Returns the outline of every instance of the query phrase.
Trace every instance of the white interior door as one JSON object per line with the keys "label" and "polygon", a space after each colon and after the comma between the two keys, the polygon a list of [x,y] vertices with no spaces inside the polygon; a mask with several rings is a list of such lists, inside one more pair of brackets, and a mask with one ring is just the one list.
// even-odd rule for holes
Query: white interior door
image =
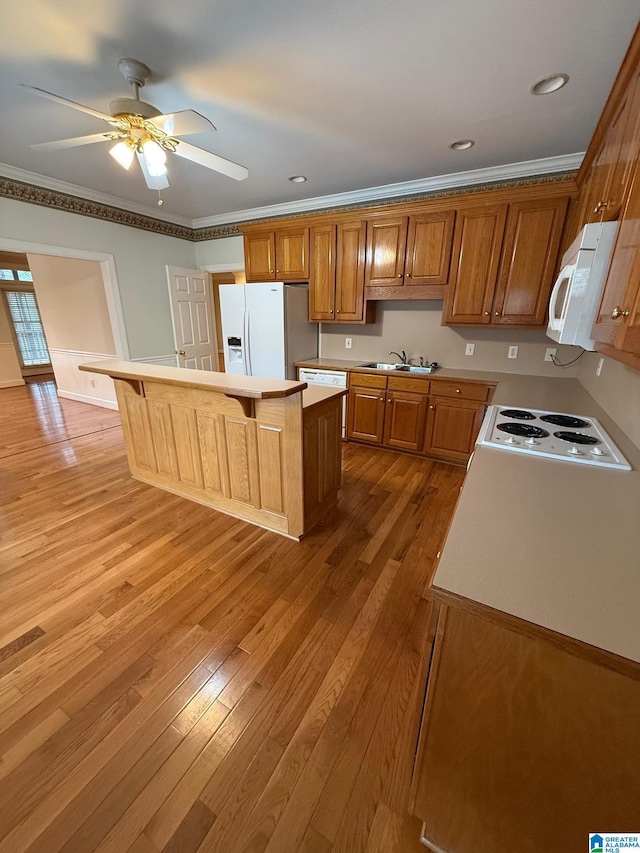
{"label": "white interior door", "polygon": [[217,344],[214,317],[212,286],[207,272],[167,266],[167,273],[175,346],[178,366],[213,371],[217,371]]}

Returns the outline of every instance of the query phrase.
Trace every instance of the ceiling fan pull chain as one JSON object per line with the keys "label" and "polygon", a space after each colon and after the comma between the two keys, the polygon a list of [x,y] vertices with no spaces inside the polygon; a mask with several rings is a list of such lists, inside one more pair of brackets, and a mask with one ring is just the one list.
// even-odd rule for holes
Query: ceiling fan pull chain
{"label": "ceiling fan pull chain", "polygon": [[158,206],[162,206],[163,204],[164,203],[162,198],[161,197],[161,192],[162,191],[158,190],[158,197],[157,204]]}

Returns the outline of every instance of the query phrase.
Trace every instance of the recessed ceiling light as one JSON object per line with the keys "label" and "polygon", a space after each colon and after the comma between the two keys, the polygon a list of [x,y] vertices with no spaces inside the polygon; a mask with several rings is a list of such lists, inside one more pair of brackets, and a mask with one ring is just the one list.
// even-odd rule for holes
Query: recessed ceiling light
{"label": "recessed ceiling light", "polygon": [[475,145],[475,141],[471,139],[463,139],[452,142],[449,147],[454,150],[465,150],[469,149]]}
{"label": "recessed ceiling light", "polygon": [[307,181],[307,177],[302,175],[296,175],[288,178],[289,181],[296,183],[302,183]]}
{"label": "recessed ceiling light", "polygon": [[549,75],[539,80],[531,86],[530,90],[531,94],[538,95],[544,95],[557,91],[566,85],[570,79],[568,74],[562,73]]}

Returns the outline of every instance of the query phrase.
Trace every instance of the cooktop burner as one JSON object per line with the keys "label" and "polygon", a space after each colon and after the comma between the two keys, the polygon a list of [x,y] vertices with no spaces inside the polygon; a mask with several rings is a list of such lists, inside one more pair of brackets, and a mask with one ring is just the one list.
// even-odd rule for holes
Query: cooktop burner
{"label": "cooktop burner", "polygon": [[515,409],[505,409],[500,411],[500,415],[503,416],[520,420],[535,420],[537,416],[530,412],[525,410]]}
{"label": "cooktop burner", "polygon": [[478,444],[553,461],[563,461],[588,466],[606,467],[623,470],[632,469],[620,451],[596,419],[570,413],[492,405],[488,407],[478,440]]}
{"label": "cooktop burner", "polygon": [[560,431],[554,432],[554,436],[562,440],[573,444],[588,445],[596,445],[602,443],[597,437],[581,433],[570,431]]}
{"label": "cooktop burner", "polygon": [[570,429],[578,429],[588,427],[590,426],[589,422],[580,418],[574,416],[559,414],[550,414],[540,417],[541,421]]}
{"label": "cooktop burner", "polygon": [[547,431],[541,428],[527,424],[513,423],[501,423],[496,425],[498,430],[509,433],[509,434],[532,438],[545,438],[551,435]]}

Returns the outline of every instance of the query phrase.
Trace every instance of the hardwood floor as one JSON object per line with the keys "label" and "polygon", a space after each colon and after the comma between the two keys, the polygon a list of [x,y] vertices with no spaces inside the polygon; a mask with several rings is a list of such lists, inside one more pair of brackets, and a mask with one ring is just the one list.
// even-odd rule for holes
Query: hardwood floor
{"label": "hardwood floor", "polygon": [[463,470],[445,464],[350,444],[345,446],[342,500],[331,518],[298,544],[130,479],[117,413],[57,398],[52,383],[0,391],[0,428],[0,853],[89,853],[184,853],[216,851],[335,853],[419,851],[419,824],[405,813],[432,627],[428,603],[421,598],[463,479]]}

